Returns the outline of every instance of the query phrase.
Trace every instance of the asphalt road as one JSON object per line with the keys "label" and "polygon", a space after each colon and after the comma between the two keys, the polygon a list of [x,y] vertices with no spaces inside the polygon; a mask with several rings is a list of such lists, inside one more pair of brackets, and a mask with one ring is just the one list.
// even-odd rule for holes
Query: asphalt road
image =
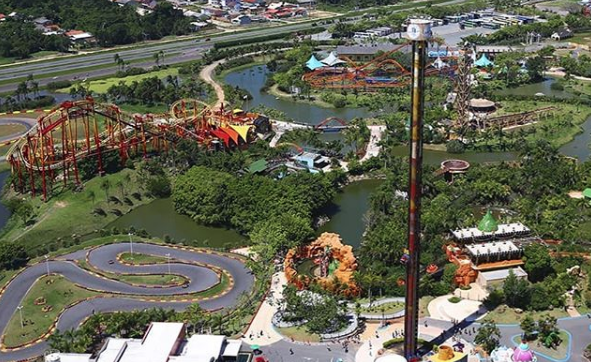
{"label": "asphalt road", "polygon": [[[86,256],[86,252],[82,251],[60,257],[48,262],[50,272],[63,275],[71,281],[87,287],[122,294],[121,298],[99,298],[83,302],[68,310],[59,317],[57,328],[61,330],[76,328],[85,318],[93,313],[143,309],[155,307],[160,307],[181,310],[188,306],[191,302],[149,302],[125,297],[125,294],[153,296],[160,296],[199,291],[212,286],[218,279],[217,274],[205,267],[171,262],[171,273],[183,275],[191,280],[187,289],[177,287],[155,288],[134,286],[124,283],[97,277],[78,267],[72,260],[83,260]],[[198,303],[205,309],[209,310],[232,307],[240,295],[250,291],[254,283],[254,277],[241,261],[220,255],[194,252],[170,248],[158,245],[134,243],[134,252],[162,256],[170,253],[170,259],[210,265],[227,271],[234,280],[234,287],[222,296]],[[7,325],[28,291],[38,278],[47,273],[47,264],[43,262],[28,268],[12,281],[0,299],[0,334],[4,333]],[[88,254],[89,262],[100,270],[113,272],[130,273],[138,272],[151,273],[167,273],[168,265],[138,266],[128,266],[120,264],[116,261],[117,254],[130,251],[128,242],[99,247]],[[43,342],[20,350],[0,353],[0,362],[20,360],[40,355],[48,348],[47,343]],[[110,264],[111,259],[114,263]]]}

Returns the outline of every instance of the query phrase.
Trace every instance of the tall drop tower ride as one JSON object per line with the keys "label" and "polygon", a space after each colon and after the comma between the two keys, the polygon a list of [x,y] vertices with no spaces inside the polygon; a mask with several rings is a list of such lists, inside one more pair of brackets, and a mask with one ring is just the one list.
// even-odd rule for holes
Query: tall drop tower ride
{"label": "tall drop tower ride", "polygon": [[423,150],[422,141],[424,110],[424,84],[428,41],[431,37],[431,22],[423,19],[411,19],[407,29],[407,35],[412,43],[412,72],[411,95],[410,162],[409,177],[409,208],[408,231],[408,250],[409,258],[406,264],[406,284],[404,347],[404,356],[409,361],[415,360],[417,353],[418,323],[418,295],[419,273],[420,241],[420,213],[422,186],[422,154]]}

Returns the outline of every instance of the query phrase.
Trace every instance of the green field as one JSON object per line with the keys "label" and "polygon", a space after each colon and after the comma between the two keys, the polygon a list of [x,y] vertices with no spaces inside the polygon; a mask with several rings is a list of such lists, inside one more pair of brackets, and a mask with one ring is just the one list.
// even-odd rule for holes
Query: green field
{"label": "green field", "polygon": [[[178,68],[168,68],[163,70],[154,71],[138,75],[129,76],[125,77],[115,77],[97,80],[87,81],[88,87],[92,92],[99,93],[106,93],[109,88],[113,85],[116,85],[122,82],[126,84],[129,84],[135,81],[138,82],[144,79],[154,77],[163,78],[169,75],[175,76],[178,75]],[[69,93],[70,88],[63,88],[58,90],[58,92]]]}
{"label": "green field", "polygon": [[[559,147],[571,141],[577,134],[581,132],[580,126],[591,113],[591,107],[579,106],[565,103],[537,101],[501,101],[502,107],[492,116],[511,114],[538,109],[550,106],[556,107],[551,116],[541,118],[537,123],[519,127],[504,132],[505,137],[511,136],[509,133],[519,132],[520,129],[527,130],[535,128],[535,133],[529,133],[524,137],[529,141],[535,141],[539,139],[543,139],[549,141],[554,147]],[[498,141],[497,135],[492,135],[492,137],[479,142],[478,145],[495,145]]]}
{"label": "green field", "polygon": [[134,253],[133,256],[129,253],[121,253],[120,257],[122,261],[132,264],[149,264],[166,263],[167,259],[164,257],[144,254],[138,253]]}
{"label": "green field", "polygon": [[386,303],[381,305],[375,305],[371,307],[367,308],[361,308],[361,313],[368,314],[377,315],[386,314],[390,314],[398,312],[404,309],[404,303],[395,302]]}
{"label": "green field", "polygon": [[[6,227],[3,238],[10,240],[21,240],[28,250],[46,246],[53,240],[74,234],[79,235],[84,235],[100,229],[118,217],[111,211],[118,210],[124,214],[136,207],[151,201],[150,197],[145,195],[140,188],[140,183],[137,179],[137,170],[125,169],[119,172],[101,177],[96,177],[85,183],[83,191],[77,192],[70,190],[64,190],[44,203],[40,196],[30,199],[35,211],[35,224],[25,227],[20,219],[16,217],[12,217]],[[108,180],[110,187],[108,191],[109,197],[114,196],[120,199],[124,196],[128,197],[134,202],[132,206],[122,203],[118,204],[107,201],[107,194],[101,186],[104,180]],[[100,216],[92,213],[96,208],[100,208],[106,212],[106,216]],[[130,196],[134,192],[142,193],[142,199],[138,200]],[[12,197],[21,197],[19,194]],[[57,187],[62,187],[58,182]]]}
{"label": "green field", "polygon": [[495,309],[489,312],[486,316],[487,319],[491,319],[500,324],[513,324],[520,323],[523,318],[527,315],[531,315],[534,319],[534,320],[538,320],[541,316],[548,314],[557,318],[561,318],[568,317],[568,313],[567,313],[561,308],[556,308],[552,310],[537,312],[527,312],[517,313],[511,308],[505,306],[505,310],[503,312],[503,306],[500,306]]}
{"label": "green field", "polygon": [[25,132],[26,131],[26,127],[20,124],[0,124],[0,137],[4,137],[14,135]]}
{"label": "green field", "polygon": [[[4,344],[8,347],[13,347],[28,342],[41,336],[47,331],[64,307],[75,301],[98,295],[98,293],[92,292],[76,286],[62,276],[42,277],[29,291],[22,302],[22,313],[25,327],[21,329],[20,318],[18,311],[13,315],[5,331],[5,335]],[[37,297],[42,297],[46,299],[46,304],[52,307],[51,311],[45,312],[41,311],[43,306],[33,304]],[[48,284],[49,280],[53,283]]]}
{"label": "green field", "polygon": [[144,105],[138,104],[122,103],[117,106],[122,110],[131,113],[136,113],[147,114],[145,113],[160,114],[165,113],[169,111],[169,107],[163,104],[153,105]]}
{"label": "green field", "polygon": [[296,341],[307,342],[320,342],[320,336],[315,334],[309,334],[305,329],[305,327],[301,326],[299,327],[277,328],[277,331],[284,336],[288,338]]}
{"label": "green field", "polygon": [[105,272],[96,269],[90,265],[84,260],[80,260],[78,264],[81,268],[102,274],[103,275],[108,278],[131,284],[140,284],[153,286],[154,285],[162,286],[177,285],[180,283],[188,283],[188,279],[183,276],[174,274],[145,274],[147,275],[120,274]]}

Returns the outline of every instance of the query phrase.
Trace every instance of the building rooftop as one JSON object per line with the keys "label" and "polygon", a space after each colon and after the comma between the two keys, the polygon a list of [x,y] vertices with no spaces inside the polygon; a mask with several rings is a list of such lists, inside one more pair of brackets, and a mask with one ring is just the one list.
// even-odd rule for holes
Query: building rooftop
{"label": "building rooftop", "polygon": [[458,240],[462,240],[479,238],[497,236],[509,236],[521,234],[526,234],[530,232],[530,229],[526,226],[520,223],[510,223],[508,224],[499,224],[497,230],[492,232],[482,231],[475,227],[469,228],[460,229],[452,231],[453,236]]}
{"label": "building rooftop", "polygon": [[211,335],[193,335],[188,341],[179,356],[171,356],[169,360],[171,362],[204,362],[217,361],[220,356],[236,358],[242,346],[242,342],[239,340],[227,340],[225,336]]}
{"label": "building rooftop", "polygon": [[336,53],[340,55],[372,55],[380,51],[387,52],[393,50],[399,46],[391,44],[372,44],[374,45],[363,46],[359,45],[349,46],[337,46]]}
{"label": "building rooftop", "polygon": [[502,280],[506,279],[509,275],[509,271],[513,271],[514,275],[518,278],[526,278],[527,274],[521,267],[515,267],[517,268],[502,269],[491,271],[480,272],[481,276],[486,280],[489,281]]}
{"label": "building rooftop", "polygon": [[468,253],[474,256],[482,256],[490,254],[500,253],[504,253],[517,252],[520,250],[513,242],[509,241],[498,241],[489,243],[475,244],[467,245]]}

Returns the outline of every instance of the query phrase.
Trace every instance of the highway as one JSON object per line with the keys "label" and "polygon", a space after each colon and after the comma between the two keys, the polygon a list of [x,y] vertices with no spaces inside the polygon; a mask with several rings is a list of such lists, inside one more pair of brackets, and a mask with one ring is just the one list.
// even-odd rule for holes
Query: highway
{"label": "highway", "polygon": [[[164,64],[176,64],[191,61],[201,58],[202,54],[216,43],[247,38],[258,37],[280,33],[291,33],[311,28],[314,21],[310,21],[278,26],[266,27],[249,31],[236,31],[214,36],[208,42],[204,38],[188,37],[172,41],[155,41],[110,51],[100,51],[81,56],[67,56],[13,65],[0,66],[0,82],[6,82],[0,86],[0,94],[10,92],[15,90],[19,81],[32,74],[41,87],[52,81],[63,80],[89,79],[113,75],[118,68],[114,61],[114,56],[117,52],[125,62],[139,61],[132,66],[145,68],[154,66],[153,54],[161,51],[165,54]],[[467,0],[450,0],[438,6],[458,4]],[[354,22],[359,20],[360,16],[346,18],[345,22]],[[409,10],[407,9],[391,9],[392,13]],[[377,10],[379,7],[364,9],[369,12]],[[53,76],[61,72],[67,72],[67,75]],[[327,19],[316,19],[320,23]],[[102,68],[92,70],[93,66]],[[335,21],[337,16],[330,19]],[[417,5],[417,9],[424,6]],[[345,17],[345,14],[337,17]]]}
{"label": "highway", "polygon": [[[218,42],[242,39],[246,37],[258,37],[275,34],[279,32],[286,33],[298,31],[312,27],[311,22],[306,22],[275,27],[268,27],[250,31],[246,33],[242,31],[237,31],[214,37],[210,40],[191,38],[167,42],[153,42],[126,49],[122,49],[116,52],[98,52],[82,56],[67,56],[15,65],[0,67],[0,82],[7,82],[11,80],[17,80],[13,83],[6,83],[0,87],[0,93],[12,91],[17,88],[18,80],[32,74],[41,87],[52,81],[61,80],[69,80],[100,77],[115,73],[118,68],[113,58],[116,53],[126,62],[143,59],[143,62],[133,63],[133,67],[150,67],[155,65],[152,55],[160,51],[164,53],[164,64],[176,64],[191,61],[201,58],[202,54]],[[53,77],[51,75],[60,72],[70,72],[66,75]],[[91,69],[98,66],[105,67],[100,69]]]}
{"label": "highway", "polygon": [[[0,297],[0,334],[4,334],[9,322],[28,291],[38,278],[46,274],[48,266],[51,273],[61,274],[69,280],[84,287],[120,295],[121,297],[101,297],[82,302],[64,312],[59,318],[57,328],[62,331],[75,328],[87,317],[93,313],[143,309],[155,307],[171,308],[177,310],[183,310],[192,302],[154,302],[131,298],[130,295],[156,297],[160,296],[179,295],[179,299],[188,298],[186,294],[205,290],[215,285],[220,278],[209,266],[225,270],[234,279],[230,289],[219,296],[209,298],[199,302],[204,309],[213,310],[234,306],[240,295],[250,291],[254,283],[254,277],[241,261],[224,255],[178,249],[154,244],[134,243],[133,250],[137,253],[164,256],[169,253],[172,260],[170,265],[171,273],[184,276],[190,280],[187,288],[172,286],[160,288],[138,286],[100,277],[90,273],[76,265],[74,261],[86,260],[98,270],[115,273],[155,273],[166,274],[169,267],[165,264],[155,265],[133,266],[121,264],[116,260],[118,254],[129,251],[129,243],[119,243],[99,247],[88,252],[84,250],[59,257],[55,259],[28,267],[11,282]],[[48,346],[46,342],[41,342],[22,349],[0,351],[0,362],[15,361],[42,355]]]}

